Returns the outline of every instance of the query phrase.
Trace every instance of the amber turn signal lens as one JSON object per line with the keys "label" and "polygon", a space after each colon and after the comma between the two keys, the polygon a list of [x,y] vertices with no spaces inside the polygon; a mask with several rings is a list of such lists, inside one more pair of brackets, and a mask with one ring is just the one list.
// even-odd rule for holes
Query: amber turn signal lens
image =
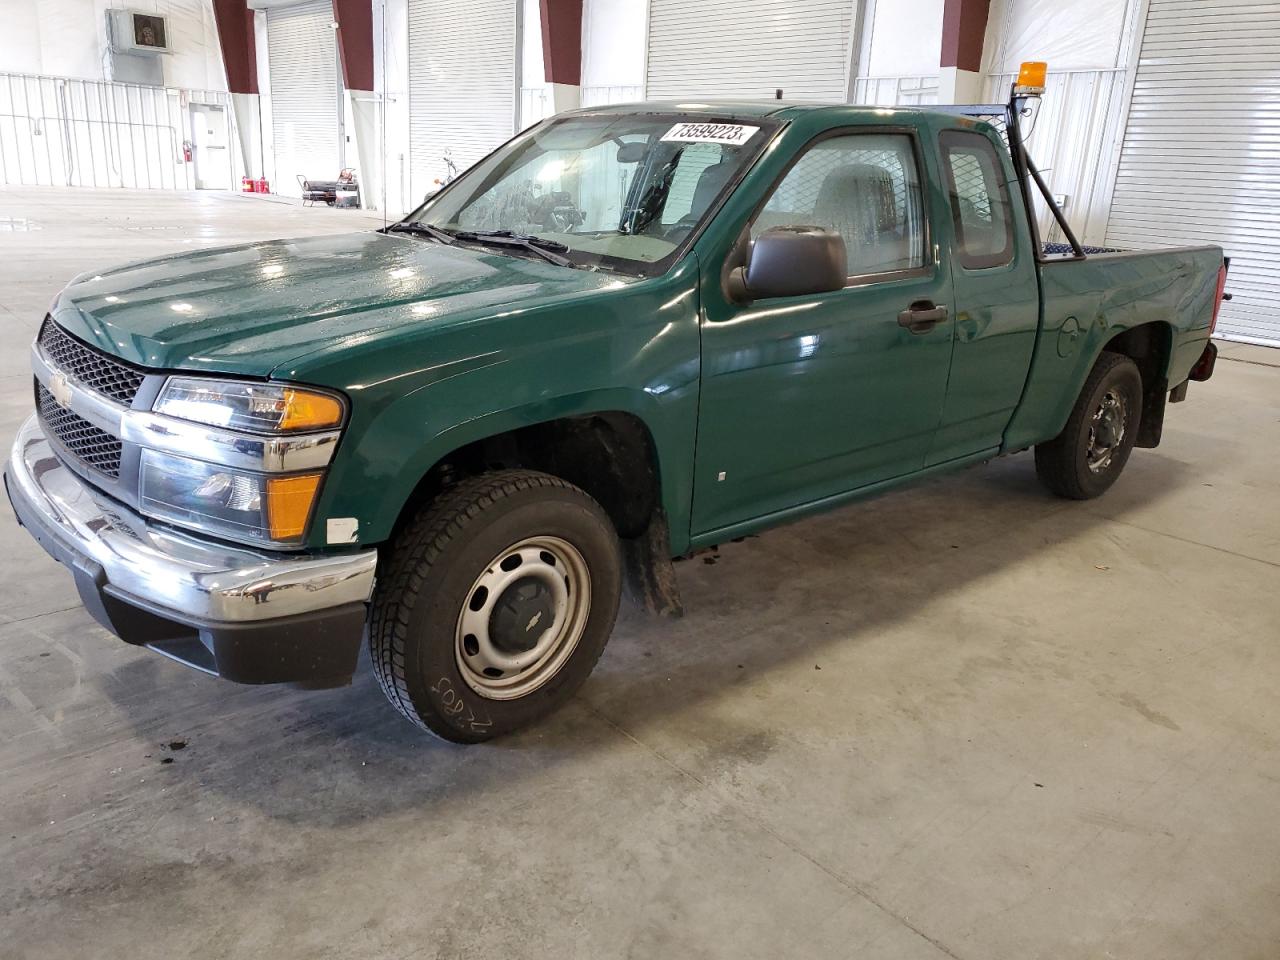
{"label": "amber turn signal lens", "polygon": [[266,509],[271,539],[281,541],[294,540],[301,536],[306,527],[321,477],[320,473],[267,479],[267,500]]}
{"label": "amber turn signal lens", "polygon": [[1021,63],[1016,85],[1020,88],[1033,88],[1043,90],[1046,84],[1047,70],[1047,63],[1040,61],[1030,61]]}
{"label": "amber turn signal lens", "polygon": [[343,413],[342,404],[332,396],[293,388],[285,388],[284,393],[284,411],[279,424],[279,430],[290,431],[335,427],[341,424]]}

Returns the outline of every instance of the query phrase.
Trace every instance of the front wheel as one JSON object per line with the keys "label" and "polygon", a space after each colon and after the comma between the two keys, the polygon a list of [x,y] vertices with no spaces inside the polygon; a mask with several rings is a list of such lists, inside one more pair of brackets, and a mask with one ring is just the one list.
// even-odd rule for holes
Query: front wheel
{"label": "front wheel", "polygon": [[462,481],[422,511],[396,540],[372,604],[370,646],[375,673],[386,697],[411,721],[448,740],[476,743],[520,728],[563,704],[583,684],[602,652],[616,620],[621,584],[620,552],[615,531],[600,506],[579,488],[549,474],[507,469]]}
{"label": "front wheel", "polygon": [[1099,496],[1113,484],[1126,464],[1137,437],[1142,410],[1143,394],[1141,374],[1133,360],[1120,354],[1104,352],[1091,372],[1062,432],[1052,440],[1035,446],[1036,475],[1048,489],[1059,496],[1074,499],[1089,499]]}

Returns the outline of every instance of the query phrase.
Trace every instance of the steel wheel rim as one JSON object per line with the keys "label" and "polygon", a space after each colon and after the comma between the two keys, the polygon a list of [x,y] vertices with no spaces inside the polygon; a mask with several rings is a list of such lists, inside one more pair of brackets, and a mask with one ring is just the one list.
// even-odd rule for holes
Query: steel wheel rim
{"label": "steel wheel rim", "polygon": [[1122,394],[1113,389],[1106,392],[1094,412],[1089,429],[1087,456],[1087,467],[1094,474],[1100,473],[1110,466],[1116,452],[1123,442],[1127,427],[1127,402]]}
{"label": "steel wheel rim", "polygon": [[455,657],[462,679],[476,693],[489,699],[508,700],[524,697],[544,685],[558,673],[575,650],[585,630],[591,603],[590,573],[583,555],[569,542],[551,535],[527,538],[502,551],[486,566],[467,592],[455,629]]}

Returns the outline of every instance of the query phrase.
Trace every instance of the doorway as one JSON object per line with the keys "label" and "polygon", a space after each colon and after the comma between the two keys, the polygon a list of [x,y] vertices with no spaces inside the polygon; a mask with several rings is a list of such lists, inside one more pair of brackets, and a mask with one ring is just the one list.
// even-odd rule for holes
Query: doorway
{"label": "doorway", "polygon": [[194,180],[196,189],[227,190],[231,188],[231,178],[228,127],[226,108],[218,105],[193,103],[189,106],[192,132],[192,157],[194,165]]}

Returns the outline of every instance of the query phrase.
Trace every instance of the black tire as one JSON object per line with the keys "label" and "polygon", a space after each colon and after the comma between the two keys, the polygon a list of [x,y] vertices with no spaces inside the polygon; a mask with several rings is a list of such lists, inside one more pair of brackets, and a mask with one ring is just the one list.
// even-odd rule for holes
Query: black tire
{"label": "black tire", "polygon": [[[1035,447],[1036,475],[1050,491],[1061,497],[1080,500],[1091,499],[1101,495],[1114,483],[1126,464],[1139,432],[1143,398],[1141,374],[1131,358],[1115,353],[1103,352],[1089,375],[1064,429],[1057,437]],[[1122,423],[1123,433],[1115,444],[1094,446],[1093,435],[1095,420],[1105,402],[1112,411],[1117,403],[1124,405],[1122,411],[1114,415]]]}
{"label": "black tire", "polygon": [[[470,478],[443,493],[416,516],[394,541],[379,579],[371,607],[370,648],[374,672],[385,695],[407,719],[443,739],[465,743],[480,742],[519,729],[564,704],[585,681],[602,653],[617,616],[621,585],[621,558],[616,532],[602,508],[579,488],[554,476],[527,470],[502,470]],[[537,688],[511,699],[495,699],[474,689],[472,684],[489,682],[466,660],[474,637],[461,638],[466,608],[473,609],[479,578],[496,575],[502,557],[534,537],[571,545],[579,582],[585,564],[587,590],[578,590],[588,607],[568,607],[578,612],[576,640]],[[559,625],[559,613],[550,618]]]}

